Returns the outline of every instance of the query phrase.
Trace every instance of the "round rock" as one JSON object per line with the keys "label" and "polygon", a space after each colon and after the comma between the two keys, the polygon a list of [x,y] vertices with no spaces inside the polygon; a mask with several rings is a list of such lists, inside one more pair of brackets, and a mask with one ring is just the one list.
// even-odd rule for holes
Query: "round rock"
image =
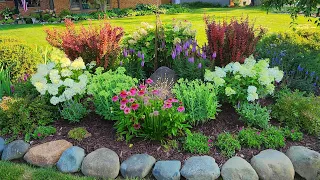
{"label": "round rock", "polygon": [[17,140],[8,144],[4,149],[2,153],[2,160],[10,160],[22,158],[24,155],[28,150],[30,146],[31,145],[27,143],[22,140]]}
{"label": "round rock", "polygon": [[180,180],[180,174],[181,162],[176,160],[172,160],[168,161],[160,161],[156,162],[155,166],[152,173],[153,173],[153,176],[158,180]]}
{"label": "round rock", "polygon": [[118,176],[120,167],[120,163],[118,155],[113,151],[107,148],[101,148],[92,152],[85,157],[82,163],[81,170],[83,174],[87,176],[91,176],[109,179],[114,179]]}
{"label": "round rock", "polygon": [[73,145],[69,142],[65,140],[56,140],[58,141],[53,141],[42,144],[36,146],[31,148],[24,156],[24,160],[31,164],[42,167],[51,167],[57,163],[57,162],[60,158],[63,152],[67,149]]}
{"label": "round rock", "polygon": [[149,155],[145,154],[136,154],[130,157],[121,164],[120,170],[123,177],[128,178],[143,178],[148,175],[153,166],[156,161],[157,160],[153,157]]}
{"label": "round rock", "polygon": [[0,156],[5,147],[5,141],[1,136],[0,139]]}
{"label": "round rock", "polygon": [[81,164],[85,156],[85,150],[77,146],[75,146],[68,148],[66,151],[65,150],[57,163],[57,168],[61,171],[67,173],[72,173],[77,172],[80,170]]}
{"label": "round rock", "polygon": [[258,175],[261,180],[293,180],[295,174],[293,165],[289,158],[283,153],[275,150],[268,149],[261,152],[257,155],[252,158],[251,160],[251,164],[253,168],[254,168]]}
{"label": "round rock", "polygon": [[184,177],[189,180],[213,180],[217,179],[220,175],[220,170],[216,162],[215,163],[215,159],[209,156],[194,156],[185,161],[185,165],[183,167],[181,171],[181,175]]}
{"label": "round rock", "polygon": [[257,174],[250,164],[247,161],[240,157],[234,157],[230,159],[222,166],[221,172],[221,176],[222,176],[224,180],[259,180],[259,178]]}
{"label": "round rock", "polygon": [[289,158],[293,164],[295,170],[299,175],[307,180],[319,180],[320,178],[320,153],[314,151],[302,146],[293,146],[288,149],[286,154]]}

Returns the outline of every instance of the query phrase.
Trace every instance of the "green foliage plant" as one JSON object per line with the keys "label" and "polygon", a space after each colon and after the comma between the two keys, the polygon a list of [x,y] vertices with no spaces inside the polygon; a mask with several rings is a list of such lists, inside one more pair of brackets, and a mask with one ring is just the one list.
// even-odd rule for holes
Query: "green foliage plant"
{"label": "green foliage plant", "polygon": [[69,131],[68,134],[68,138],[75,139],[73,140],[81,141],[85,138],[90,134],[86,129],[87,128],[81,127],[77,127],[79,128],[74,128]]}
{"label": "green foliage plant", "polygon": [[213,145],[213,141],[208,137],[204,135],[201,133],[195,133],[188,135],[185,137],[185,141],[183,145],[183,149],[188,152],[196,154],[208,154],[210,150],[210,149]]}
{"label": "green foliage plant", "polygon": [[219,134],[215,142],[215,146],[217,146],[220,150],[223,155],[227,157],[232,157],[236,152],[236,151],[241,149],[241,146],[239,141],[237,138],[237,136],[235,136],[227,132],[225,133],[223,133]]}
{"label": "green foliage plant", "polygon": [[172,90],[172,91],[177,98],[181,100],[186,108],[186,112],[188,116],[188,121],[190,125],[194,125],[205,122],[212,119],[215,119],[216,115],[218,111],[219,103],[218,104],[217,90],[213,84],[209,83],[205,83],[199,80],[189,81],[186,79],[179,79]]}
{"label": "green foliage plant", "polygon": [[35,139],[42,139],[48,136],[52,135],[56,133],[56,128],[52,126],[38,126],[34,131],[32,134],[32,137]]}
{"label": "green foliage plant", "polygon": [[10,73],[9,69],[5,69],[2,67],[1,66],[0,73],[0,99],[4,96],[10,96],[12,93],[12,87],[10,77]]}
{"label": "green foliage plant", "polygon": [[62,110],[60,111],[61,115],[64,119],[69,121],[71,123],[76,123],[81,121],[81,119],[85,117],[88,113],[88,111],[85,106],[81,103],[74,100],[69,100],[71,101],[65,101],[62,106]]}
{"label": "green foliage plant", "polygon": [[255,148],[260,149],[264,141],[264,137],[262,136],[260,131],[252,128],[244,128],[240,130],[238,134],[238,138],[240,142],[241,146],[251,148]]}
{"label": "green foliage plant", "polygon": [[297,129],[292,129],[288,127],[284,127],[286,128],[282,128],[283,133],[286,139],[289,139],[293,141],[301,141],[303,138],[303,133]]}
{"label": "green foliage plant", "polygon": [[285,146],[285,140],[286,140],[281,129],[281,128],[276,127],[272,126],[263,131],[262,131],[261,135],[264,136],[264,140],[263,144],[265,148],[275,149],[280,148]]}
{"label": "green foliage plant", "polygon": [[118,94],[124,89],[129,89],[137,84],[138,80],[129,76],[125,75],[126,70],[122,67],[120,67],[114,71],[110,70],[106,72],[102,72],[103,68],[97,68],[95,74],[90,78],[88,86],[87,85],[88,94],[92,96],[94,104],[96,109],[96,113],[102,116],[107,120],[120,120],[115,110],[115,105],[112,101],[113,94]]}
{"label": "green foliage plant", "polygon": [[291,92],[286,90],[282,90],[278,95],[276,102],[272,108],[272,116],[281,122],[283,125],[293,129],[297,128],[305,131],[309,134],[314,135],[320,135],[320,97],[312,95],[307,96],[303,93],[298,91]]}
{"label": "green foliage plant", "polygon": [[269,121],[271,119],[269,111],[267,108],[268,107],[261,107],[261,105],[257,103],[253,104],[253,103],[244,102],[237,107],[236,108],[237,113],[240,115],[240,119],[250,126],[259,128],[263,128],[263,129],[268,127]]}

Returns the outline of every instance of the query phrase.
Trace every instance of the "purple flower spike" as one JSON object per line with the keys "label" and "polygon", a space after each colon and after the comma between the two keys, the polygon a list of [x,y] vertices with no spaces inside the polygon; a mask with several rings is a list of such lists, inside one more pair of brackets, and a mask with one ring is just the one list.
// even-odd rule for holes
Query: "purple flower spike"
{"label": "purple flower spike", "polygon": [[185,51],[185,56],[188,56],[189,54],[188,50]]}
{"label": "purple flower spike", "polygon": [[202,52],[202,56],[201,54],[202,59],[206,59],[206,53],[204,52]]}
{"label": "purple flower spike", "polygon": [[143,60],[145,59],[145,55],[143,53],[141,56],[142,61]]}
{"label": "purple flower spike", "polygon": [[141,53],[142,52],[138,51],[137,55],[140,59],[141,57]]}
{"label": "purple flower spike", "polygon": [[176,57],[176,52],[177,51],[173,50],[171,56],[172,54],[172,59],[175,59]]}
{"label": "purple flower spike", "polygon": [[127,49],[124,49],[123,52],[123,56],[126,58],[128,55],[128,53]]}
{"label": "purple flower spike", "polygon": [[212,58],[215,59],[217,55],[215,51],[212,55]]}
{"label": "purple flower spike", "polygon": [[142,67],[144,67],[145,61],[142,61],[141,64]]}
{"label": "purple flower spike", "polygon": [[192,47],[192,51],[193,53],[196,52],[196,44],[193,44]]}
{"label": "purple flower spike", "polygon": [[198,65],[199,70],[200,69],[202,68],[202,64],[200,62]]}
{"label": "purple flower spike", "polygon": [[189,59],[188,57],[188,61],[191,63],[194,63],[194,57],[190,57]]}
{"label": "purple flower spike", "polygon": [[123,61],[120,61],[119,65],[120,64],[121,67],[123,65]]}
{"label": "purple flower spike", "polygon": [[304,67],[303,69],[300,64],[297,69],[299,70],[297,71],[301,71],[299,72],[303,71]]}

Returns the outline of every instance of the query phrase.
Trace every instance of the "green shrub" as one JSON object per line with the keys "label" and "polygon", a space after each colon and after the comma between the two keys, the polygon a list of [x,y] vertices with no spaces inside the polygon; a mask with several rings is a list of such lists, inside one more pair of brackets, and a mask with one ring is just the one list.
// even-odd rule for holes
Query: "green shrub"
{"label": "green shrub", "polygon": [[250,126],[261,128],[267,128],[268,126],[269,120],[271,119],[270,116],[268,109],[265,107],[261,107],[261,105],[257,103],[255,104],[245,102],[241,104],[236,108],[237,113],[240,115],[240,119]]}
{"label": "green shrub", "polygon": [[49,14],[44,14],[42,17],[42,18],[44,21],[48,21],[52,16]]}
{"label": "green shrub", "polygon": [[66,9],[64,9],[60,12],[59,16],[60,18],[64,18],[66,16],[71,15],[71,11]]}
{"label": "green shrub", "polygon": [[308,96],[304,96],[304,93],[297,91],[293,92],[287,91],[280,92],[276,101],[272,108],[272,116],[280,121],[284,125],[289,127],[293,129],[295,128],[304,130],[313,135],[320,135],[320,97],[312,95]]}
{"label": "green shrub", "polygon": [[118,120],[117,115],[114,110],[116,108],[114,103],[112,102],[112,98],[115,94],[119,94],[121,90],[125,89],[129,89],[134,86],[138,82],[137,79],[125,75],[125,69],[122,67],[120,67],[115,71],[110,70],[102,74],[102,68],[97,68],[96,73],[89,81],[89,85],[87,86],[88,94],[93,96],[93,101],[96,109],[96,113],[102,116],[107,120]]}
{"label": "green shrub", "polygon": [[32,134],[32,137],[35,139],[42,139],[48,136],[52,135],[56,133],[56,128],[52,126],[38,126],[34,131]]}
{"label": "green shrub", "polygon": [[11,37],[9,41],[6,37],[4,40],[0,37],[0,50],[1,48],[0,57],[0,64],[5,68],[11,69],[10,70],[11,76],[13,81],[16,81],[23,77],[26,74],[32,74],[34,73],[37,66],[42,60],[40,55],[35,48],[22,42],[12,40]]}
{"label": "green shrub", "polygon": [[80,122],[81,119],[85,117],[88,113],[88,110],[83,105],[83,104],[78,102],[74,100],[71,100],[63,102],[62,109],[60,112],[62,117],[66,120],[67,120],[71,123],[75,123]]}
{"label": "green shrub", "polygon": [[263,131],[262,131],[261,135],[265,137],[264,138],[263,144],[265,148],[269,148],[274,149],[280,148],[285,146],[285,138],[281,129],[273,126],[272,126],[267,129]]}
{"label": "green shrub", "polygon": [[9,69],[3,69],[3,67],[1,67],[0,70],[0,98],[1,100],[3,96],[9,96],[11,95],[13,90],[11,84],[10,77],[10,73]]}
{"label": "green shrub", "polygon": [[205,122],[211,119],[215,119],[218,110],[217,109],[219,106],[217,96],[217,90],[213,84],[209,83],[204,83],[199,80],[190,81],[182,79],[179,79],[177,84],[174,87],[172,91],[177,98],[182,101],[186,108],[186,112],[188,117],[189,124],[194,125]]}
{"label": "green shrub", "polygon": [[57,109],[55,107],[48,105],[48,101],[43,97],[39,97],[32,99],[26,97],[22,98],[12,99],[6,102],[3,102],[2,106],[0,110],[0,120],[1,118],[0,124],[1,134],[7,134],[12,136],[12,139],[16,138],[19,135],[24,135],[33,133],[35,129],[39,126],[45,126],[53,122],[53,118]]}
{"label": "green shrub", "polygon": [[68,138],[75,139],[73,140],[81,141],[85,138],[91,134],[85,129],[87,128],[79,127],[77,128],[71,129],[68,133]]}
{"label": "green shrub", "polygon": [[236,153],[236,151],[241,149],[241,146],[239,141],[236,136],[234,136],[231,134],[227,132],[228,133],[223,133],[218,135],[215,145],[219,148],[224,156],[231,157]]}
{"label": "green shrub", "polygon": [[241,145],[250,148],[256,148],[260,149],[264,141],[264,137],[262,136],[260,131],[250,128],[245,128],[247,129],[242,129],[238,134],[238,138],[240,142]]}
{"label": "green shrub", "polygon": [[288,127],[286,127],[282,129],[283,135],[284,133],[285,138],[290,139],[293,141],[301,141],[303,138],[303,133],[301,132],[297,129],[291,129]]}
{"label": "green shrub", "polygon": [[201,133],[195,133],[186,136],[185,141],[183,147],[185,151],[196,154],[208,154],[212,145],[212,140],[208,137],[204,135]]}
{"label": "green shrub", "polygon": [[26,80],[28,81],[17,82],[13,84],[14,91],[13,93],[14,97],[18,98],[22,98],[27,96],[32,99],[35,98],[40,95],[36,88],[35,87],[30,81],[31,80]]}

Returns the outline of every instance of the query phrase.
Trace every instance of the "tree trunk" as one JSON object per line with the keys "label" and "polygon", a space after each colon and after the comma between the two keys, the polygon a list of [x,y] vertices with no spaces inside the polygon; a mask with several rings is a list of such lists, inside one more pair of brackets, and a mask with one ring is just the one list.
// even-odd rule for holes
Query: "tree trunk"
{"label": "tree trunk", "polygon": [[120,0],[117,0],[117,4],[119,9],[120,9]]}
{"label": "tree trunk", "polygon": [[255,1],[253,0],[251,0],[251,2],[250,6],[255,6]]}

